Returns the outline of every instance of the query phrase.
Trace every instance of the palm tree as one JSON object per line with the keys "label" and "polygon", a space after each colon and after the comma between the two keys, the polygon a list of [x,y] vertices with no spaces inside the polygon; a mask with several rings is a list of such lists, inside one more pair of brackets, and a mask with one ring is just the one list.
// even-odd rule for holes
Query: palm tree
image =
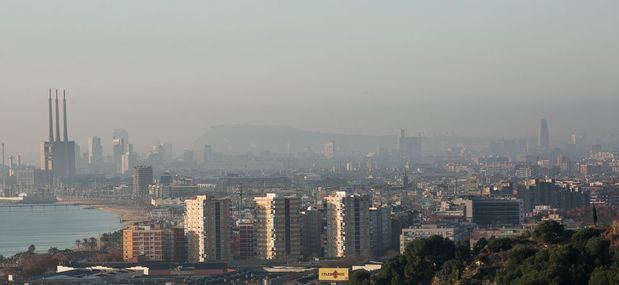
{"label": "palm tree", "polygon": [[83,238],[82,241],[82,243],[85,249],[88,249],[89,245],[89,241],[88,238]]}
{"label": "palm tree", "polygon": [[34,254],[34,253],[36,249],[34,245],[30,245],[27,250],[27,253],[31,255]]}
{"label": "palm tree", "polygon": [[91,250],[95,250],[97,246],[97,242],[96,238],[92,237],[90,237],[89,242],[91,249]]}
{"label": "palm tree", "polygon": [[52,247],[48,249],[48,254],[52,256],[56,255],[59,251],[59,249],[55,247]]}
{"label": "palm tree", "polygon": [[78,238],[75,242],[75,244],[77,248],[78,252],[80,250],[81,242]]}

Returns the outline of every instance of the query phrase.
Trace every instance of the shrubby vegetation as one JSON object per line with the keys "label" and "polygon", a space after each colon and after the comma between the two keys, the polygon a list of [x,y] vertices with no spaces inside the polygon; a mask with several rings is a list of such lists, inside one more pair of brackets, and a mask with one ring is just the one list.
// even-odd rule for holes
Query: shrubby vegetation
{"label": "shrubby vegetation", "polygon": [[56,248],[51,248],[45,253],[37,253],[34,245],[30,245],[25,252],[18,253],[11,257],[4,257],[0,255],[0,276],[11,274],[23,277],[29,277],[52,272],[55,272],[57,265],[69,265],[75,261],[107,262],[112,261],[122,261],[122,231],[115,231],[117,232],[107,233],[102,235],[99,241],[94,238],[85,238],[81,240],[76,240],[75,245],[76,251],[68,249],[61,250]]}
{"label": "shrubby vegetation", "polygon": [[619,254],[618,229],[614,227],[608,229],[590,228],[574,231],[565,230],[564,226],[554,221],[546,221],[539,224],[530,234],[517,238],[500,238],[480,239],[471,251],[467,245],[450,241],[439,236],[416,240],[408,245],[404,253],[385,262],[381,270],[372,274],[364,271],[353,272],[349,284],[375,284],[379,285],[414,284],[540,284],[544,285],[549,284],[619,284]]}

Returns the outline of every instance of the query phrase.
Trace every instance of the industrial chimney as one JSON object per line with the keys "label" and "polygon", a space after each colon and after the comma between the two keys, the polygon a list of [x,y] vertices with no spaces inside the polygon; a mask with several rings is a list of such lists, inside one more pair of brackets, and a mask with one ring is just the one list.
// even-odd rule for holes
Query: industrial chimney
{"label": "industrial chimney", "polygon": [[63,140],[64,142],[68,142],[68,135],[67,118],[66,99],[66,94],[64,88],[63,91]]}
{"label": "industrial chimney", "polygon": [[52,103],[51,88],[49,88],[49,94],[48,98],[49,108],[49,140],[48,140],[50,143],[53,142],[54,138],[53,127],[53,116]]}
{"label": "industrial chimney", "polygon": [[56,88],[56,96],[55,100],[56,108],[56,113],[55,117],[56,121],[56,141],[59,142],[60,140],[60,127],[59,120],[60,122],[59,115],[59,104],[58,95],[58,91]]}

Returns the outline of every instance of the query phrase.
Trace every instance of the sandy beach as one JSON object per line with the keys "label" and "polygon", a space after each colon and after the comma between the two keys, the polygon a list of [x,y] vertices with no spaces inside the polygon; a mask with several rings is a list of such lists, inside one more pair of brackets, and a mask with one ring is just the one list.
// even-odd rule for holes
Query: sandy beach
{"label": "sandy beach", "polygon": [[103,211],[115,214],[120,216],[123,225],[127,226],[131,225],[135,223],[147,221],[149,218],[147,210],[139,206],[131,204],[117,203],[105,201],[89,200],[64,200],[57,203],[65,204],[78,205],[82,206],[86,208],[92,208]]}

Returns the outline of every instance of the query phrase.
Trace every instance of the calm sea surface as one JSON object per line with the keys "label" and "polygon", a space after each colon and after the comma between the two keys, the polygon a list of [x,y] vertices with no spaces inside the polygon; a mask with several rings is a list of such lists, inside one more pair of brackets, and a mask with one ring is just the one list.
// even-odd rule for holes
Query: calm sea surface
{"label": "calm sea surface", "polygon": [[51,247],[62,249],[74,247],[76,239],[80,239],[99,236],[103,233],[115,231],[122,228],[119,216],[98,210],[90,209],[85,209],[81,206],[69,205],[15,205],[8,207],[0,203],[0,255],[11,256],[18,252],[25,251],[30,244],[35,245],[37,252],[44,251]]}

